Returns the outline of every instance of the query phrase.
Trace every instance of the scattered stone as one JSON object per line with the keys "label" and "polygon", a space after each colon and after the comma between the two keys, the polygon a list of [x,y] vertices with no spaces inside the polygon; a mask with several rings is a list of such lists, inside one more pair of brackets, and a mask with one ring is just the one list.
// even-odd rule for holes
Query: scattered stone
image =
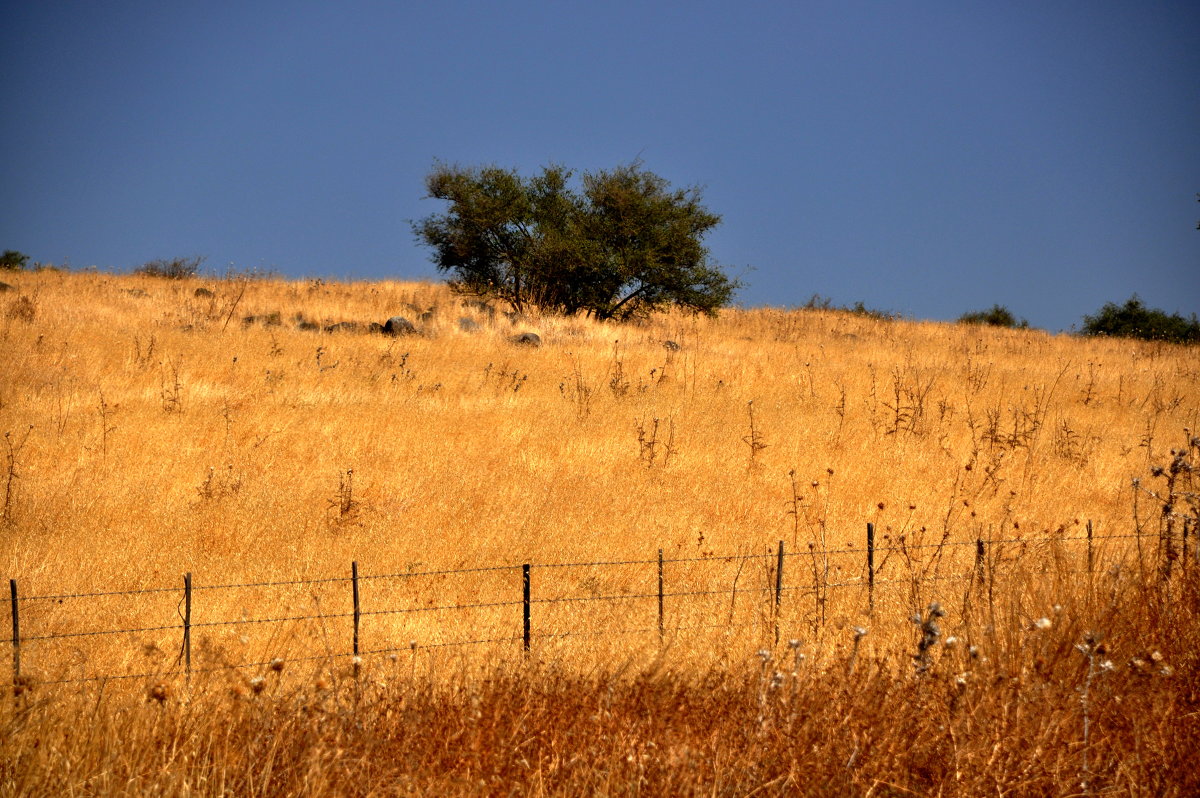
{"label": "scattered stone", "polygon": [[460,330],[464,332],[471,333],[478,332],[480,329],[480,325],[473,320],[467,317],[460,317],[457,323]]}
{"label": "scattered stone", "polygon": [[214,292],[206,287],[197,287],[193,293],[194,297],[201,298],[211,298],[215,296]]}
{"label": "scattered stone", "polygon": [[382,333],[384,330],[384,325],[377,322],[370,322],[368,326],[368,332],[375,334]]}
{"label": "scattered stone", "polygon": [[667,350],[672,352],[676,352],[680,351],[681,347],[678,343],[672,340],[667,340],[663,342],[663,347]]}
{"label": "scattered stone", "polygon": [[247,327],[256,324],[260,324],[264,326],[280,326],[282,322],[281,312],[272,312],[272,313],[256,315],[250,315],[243,317],[242,324]]}
{"label": "scattered stone", "polygon": [[300,318],[296,323],[296,329],[304,331],[319,331],[321,328],[319,324]]}
{"label": "scattered stone", "polygon": [[350,321],[344,321],[331,324],[325,327],[324,331],[328,333],[357,333],[361,331],[362,326],[358,322]]}
{"label": "scattered stone", "polygon": [[514,344],[536,348],[540,347],[542,342],[540,336],[532,332],[526,332],[516,336],[511,339]]}
{"label": "scattered stone", "polygon": [[388,319],[383,328],[384,334],[394,336],[409,335],[413,335],[417,334],[417,329],[410,320],[400,316],[396,316]]}

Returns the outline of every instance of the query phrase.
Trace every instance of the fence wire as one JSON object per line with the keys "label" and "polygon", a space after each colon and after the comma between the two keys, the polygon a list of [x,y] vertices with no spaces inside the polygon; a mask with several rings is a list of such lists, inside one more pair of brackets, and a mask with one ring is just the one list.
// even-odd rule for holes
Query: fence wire
{"label": "fence wire", "polygon": [[[116,635],[183,631],[186,649],[191,630],[354,619],[354,652],[287,658],[286,662],[307,662],[351,657],[522,641],[527,648],[531,639],[549,640],[657,633],[661,635],[709,629],[738,629],[762,623],[733,624],[734,608],[730,606],[728,623],[666,626],[663,622],[663,604],[666,600],[753,594],[775,596],[774,618],[777,627],[782,594],[807,594],[846,588],[870,589],[914,583],[990,580],[994,575],[985,573],[985,551],[996,546],[1039,546],[1088,542],[1089,569],[1093,553],[1100,554],[1100,544],[1110,541],[1157,540],[1157,535],[1121,534],[1103,535],[1054,536],[1046,538],[994,538],[909,545],[879,545],[871,547],[813,548],[789,552],[782,549],[760,553],[739,552],[730,554],[640,559],[514,564],[290,580],[248,582],[190,586],[190,592],[286,587],[351,583],[355,586],[353,611],[215,620],[193,620],[182,611],[183,598],[175,609],[180,621],[173,624],[21,635],[17,630],[17,603],[148,595],[185,592],[181,587],[156,587],[119,591],[99,591],[18,596],[16,580],[11,580],[14,633],[14,680],[19,676],[18,656],[20,644]],[[534,597],[528,594],[522,599],[363,609],[359,606],[358,583],[385,580],[405,580],[421,577],[513,572],[523,569],[611,568],[628,566],[657,566],[660,589],[656,591]],[[415,638],[406,646],[388,646],[358,651],[359,622],[362,618],[510,608],[524,606],[525,633],[436,642],[418,642]],[[529,609],[535,605],[583,605],[655,599],[659,600],[658,626],[530,632]],[[744,564],[753,561],[766,562],[768,579],[779,560],[864,554],[885,555],[870,573],[835,582],[816,579],[811,583],[784,584],[781,578],[773,584],[745,587],[736,585]],[[973,564],[962,573],[913,574],[908,577],[879,577],[889,553],[974,546]],[[679,564],[739,565],[732,586],[715,589],[663,590],[662,581],[665,566]],[[226,665],[217,668],[179,669],[183,651],[173,667],[163,671],[50,680],[42,683],[56,684],[173,677],[185,673],[194,675],[272,665],[273,660]],[[1093,574],[1092,570],[1070,569],[1064,575]]]}

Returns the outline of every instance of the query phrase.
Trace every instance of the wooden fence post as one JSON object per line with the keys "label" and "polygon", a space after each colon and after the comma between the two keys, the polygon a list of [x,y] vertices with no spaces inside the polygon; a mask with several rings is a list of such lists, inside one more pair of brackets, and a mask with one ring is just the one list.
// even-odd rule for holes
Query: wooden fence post
{"label": "wooden fence post", "polygon": [[874,568],[874,537],[875,529],[873,523],[867,522],[867,555],[869,610],[869,614],[873,617],[874,609],[874,579],[875,575]]}
{"label": "wooden fence post", "polygon": [[784,558],[784,541],[780,540],[778,543],[774,597],[774,637],[775,645],[778,646],[780,634],[780,619]]}
{"label": "wooden fence post", "polygon": [[977,538],[976,545],[975,569],[978,580],[982,585],[985,581],[986,570],[985,565],[986,555],[985,544],[982,538]]}
{"label": "wooden fence post", "polygon": [[1093,521],[1089,519],[1086,526],[1087,548],[1087,570],[1089,577],[1089,584],[1094,571],[1093,529]]}
{"label": "wooden fence post", "polygon": [[351,576],[352,586],[353,608],[353,654],[356,658],[359,654],[360,612],[360,601],[357,562],[352,560],[352,572]]}
{"label": "wooden fence post", "polygon": [[523,587],[523,649],[526,653],[530,650],[531,638],[531,617],[530,613],[531,593],[530,564],[527,563],[522,565]]}
{"label": "wooden fence post", "polygon": [[184,575],[184,587],[185,591],[184,602],[185,606],[183,632],[183,645],[184,651],[186,676],[190,681],[191,671],[191,645],[190,641],[191,623],[192,589],[192,574],[189,572]]}
{"label": "wooden fence post", "polygon": [[15,579],[10,579],[11,616],[12,622],[13,674],[13,687],[19,687],[20,681],[20,637],[17,583]]}
{"label": "wooden fence post", "polygon": [[660,547],[658,551],[657,577],[658,597],[658,630],[661,644],[664,638],[664,633],[665,629],[664,622],[664,588],[663,565],[663,551]]}

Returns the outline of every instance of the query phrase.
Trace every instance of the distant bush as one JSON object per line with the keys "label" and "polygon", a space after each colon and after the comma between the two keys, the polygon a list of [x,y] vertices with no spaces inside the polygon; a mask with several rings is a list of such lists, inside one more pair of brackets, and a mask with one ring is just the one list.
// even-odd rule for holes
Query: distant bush
{"label": "distant bush", "polygon": [[958,323],[985,325],[1018,329],[1028,329],[1029,325],[1028,321],[1024,319],[1018,320],[1007,307],[997,304],[990,309],[965,313],[959,317]]}
{"label": "distant bush", "polygon": [[30,257],[18,251],[10,250],[5,250],[0,257],[0,270],[9,271],[19,271],[24,269]]}
{"label": "distant bush", "polygon": [[195,277],[204,259],[203,257],[192,257],[189,258],[160,259],[148,262],[134,270],[135,274],[152,277],[168,279],[185,279]]}
{"label": "distant bush", "polygon": [[1085,315],[1082,334],[1089,336],[1111,336],[1184,343],[1200,342],[1200,321],[1194,313],[1188,320],[1177,313],[1169,315],[1160,309],[1147,308],[1135,293],[1122,307],[1110,302],[1106,304],[1094,315]]}
{"label": "distant bush", "polygon": [[800,309],[807,310],[830,310],[839,311],[883,321],[894,320],[900,318],[901,314],[867,307],[861,300],[850,306],[835,306],[831,299],[815,293]]}
{"label": "distant bush", "polygon": [[281,275],[278,270],[271,268],[250,267],[246,268],[238,268],[231,265],[220,275],[220,279],[228,281],[264,281],[281,279]]}

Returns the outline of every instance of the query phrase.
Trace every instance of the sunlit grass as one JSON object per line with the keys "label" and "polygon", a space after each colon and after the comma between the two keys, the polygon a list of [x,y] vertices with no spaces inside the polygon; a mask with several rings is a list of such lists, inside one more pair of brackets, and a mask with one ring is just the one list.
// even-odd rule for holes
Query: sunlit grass
{"label": "sunlit grass", "polygon": [[[1194,348],[866,317],[838,311],[729,310],[716,319],[661,315],[635,326],[485,313],[432,284],[175,281],[93,274],[20,274],[17,291],[0,296],[0,434],[7,432],[0,569],[26,596],[171,587],[179,592],[23,604],[23,635],[40,636],[101,628],[171,627],[157,632],[29,642],[21,654],[33,690],[6,708],[3,789],[15,793],[63,791],[67,763],[99,792],[495,792],[515,782],[525,791],[612,792],[864,792],[894,788],[973,795],[1001,782],[1020,795],[1077,790],[1082,766],[1079,695],[1089,662],[1074,646],[1088,629],[1112,636],[1122,671],[1090,682],[1098,719],[1089,767],[1123,790],[1186,794],[1169,739],[1194,740],[1195,624],[1184,583],[1158,588],[1156,467],[1200,427],[1200,363]],[[348,674],[349,633],[349,581],[194,592],[196,623],[305,614],[307,622],[194,629],[196,670],[190,698],[179,678],[143,679],[109,685],[112,704],[93,711],[95,683],[52,689],[48,680],[177,670],[183,573],[199,586],[347,577],[357,561],[367,612],[520,600],[520,563],[534,563],[534,598],[640,595],[628,601],[534,605],[532,665],[520,651],[520,604],[463,612],[367,614],[362,626],[363,675]],[[925,682],[913,682],[919,630],[909,619],[936,600],[946,609],[938,655]],[[426,331],[411,338],[300,329],[296,323],[381,322],[400,314]],[[1135,500],[1146,547],[1140,559],[1131,540],[1101,541],[1090,579],[1081,539],[1090,520],[1098,537],[1135,533]],[[668,598],[666,640],[656,634],[656,553],[664,550],[666,592],[711,594]],[[876,525],[878,587],[872,616],[864,591],[866,523]],[[773,551],[786,543],[780,646],[774,647]],[[1127,661],[1159,650],[1175,675],[1146,682]],[[51,754],[34,743],[97,711]],[[975,539],[991,540],[983,581],[975,577]],[[629,566],[537,568],[596,560],[639,561]],[[482,566],[509,566],[495,573],[408,575]],[[224,667],[281,658],[286,670]],[[524,330],[541,335],[539,349],[511,343]],[[460,741],[437,752],[421,746],[443,735]],[[775,664],[803,652],[809,671]],[[805,587],[827,580],[848,585],[822,593]],[[1039,637],[1029,626],[1045,616],[1054,626]],[[189,765],[160,751],[188,749]],[[915,754],[909,740],[938,739]],[[118,732],[138,744],[111,747]]]}

